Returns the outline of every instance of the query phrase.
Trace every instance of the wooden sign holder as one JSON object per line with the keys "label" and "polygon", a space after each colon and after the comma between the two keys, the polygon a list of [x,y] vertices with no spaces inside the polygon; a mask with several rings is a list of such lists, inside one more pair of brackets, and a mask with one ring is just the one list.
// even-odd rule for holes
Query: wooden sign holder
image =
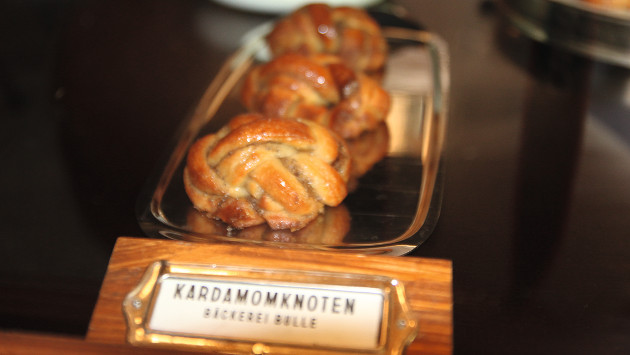
{"label": "wooden sign holder", "polygon": [[410,308],[418,317],[418,335],[407,349],[406,354],[451,354],[453,333],[452,320],[452,266],[449,260],[405,257],[370,256],[336,252],[287,249],[225,244],[211,244],[140,238],[120,237],[115,245],[90,324],[86,340],[95,343],[119,345],[126,344],[127,325],[122,307],[123,301],[130,291],[138,285],[148,266],[156,261],[165,260],[176,263],[215,264],[243,267],[313,271],[318,272],[343,273],[386,276],[394,278],[404,283],[407,301]]}

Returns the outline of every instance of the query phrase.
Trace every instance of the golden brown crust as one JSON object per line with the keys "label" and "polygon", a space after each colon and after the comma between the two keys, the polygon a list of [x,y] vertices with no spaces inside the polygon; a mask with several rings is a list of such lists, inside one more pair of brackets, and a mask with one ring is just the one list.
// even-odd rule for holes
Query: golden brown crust
{"label": "golden brown crust", "polygon": [[350,172],[350,160],[345,142],[326,128],[310,121],[267,118],[257,114],[244,114],[237,117],[216,133],[205,136],[196,141],[190,148],[184,173],[184,183],[187,194],[196,208],[237,228],[243,228],[267,222],[273,229],[300,229],[322,212],[324,206],[337,206],[347,195],[346,185]]}
{"label": "golden brown crust", "polygon": [[389,112],[391,103],[389,94],[374,80],[367,76],[359,74],[357,80],[357,86],[346,86],[346,93],[343,100],[331,110],[330,116],[329,125],[333,131],[338,132],[345,138],[353,138],[357,137],[364,132],[376,129],[378,125],[384,122]]}
{"label": "golden brown crust", "polygon": [[277,116],[289,118],[304,118],[317,122],[330,128],[345,139],[357,137],[364,131],[373,130],[386,119],[390,106],[390,96],[374,79],[362,73],[357,73],[348,67],[336,56],[320,54],[308,57],[299,54],[289,53],[280,56],[268,63],[255,67],[246,78],[242,91],[242,101],[249,110],[269,116]]}
{"label": "golden brown crust", "polygon": [[241,93],[242,100],[246,107],[252,111],[261,113],[265,115],[290,118],[299,117],[321,122],[327,114],[327,106],[339,103],[340,97],[334,77],[328,67],[323,66],[304,56],[296,54],[287,54],[279,57],[266,64],[258,66],[252,70],[246,78]]}
{"label": "golden brown crust", "polygon": [[338,7],[334,8],[324,4],[311,4],[298,9],[278,22],[267,38],[272,53],[276,56],[286,53],[293,52],[309,55],[320,53],[336,54],[342,58],[346,64],[358,71],[375,72],[382,69],[386,59],[387,45],[379,25],[364,10],[350,7]]}

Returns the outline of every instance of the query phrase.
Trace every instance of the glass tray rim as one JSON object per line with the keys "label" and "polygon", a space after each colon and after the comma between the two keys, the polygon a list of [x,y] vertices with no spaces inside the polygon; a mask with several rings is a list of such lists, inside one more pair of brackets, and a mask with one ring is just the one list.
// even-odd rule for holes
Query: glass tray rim
{"label": "glass tray rim", "polygon": [[[242,240],[227,236],[212,238],[215,242],[244,244],[286,248],[328,250],[366,254],[404,255],[410,252],[425,241],[434,229],[439,217],[442,200],[443,163],[442,159],[447,117],[449,77],[449,61],[447,45],[441,37],[432,32],[398,27],[383,27],[383,32],[388,40],[412,41],[427,47],[431,62],[432,88],[432,113],[427,133],[422,135],[429,138],[430,142],[422,146],[422,179],[417,208],[412,222],[404,233],[392,240],[370,244],[361,243],[352,245],[314,245],[308,244]],[[199,132],[212,118],[239,78],[265,46],[263,38],[270,28],[270,24],[265,24],[250,33],[246,42],[225,61],[197,104],[192,115],[181,124],[155,173],[151,174],[138,198],[136,208],[136,217],[141,228],[146,235],[178,240],[197,240],[200,236],[168,223],[168,219],[162,214],[159,206],[168,186],[187,151]]]}

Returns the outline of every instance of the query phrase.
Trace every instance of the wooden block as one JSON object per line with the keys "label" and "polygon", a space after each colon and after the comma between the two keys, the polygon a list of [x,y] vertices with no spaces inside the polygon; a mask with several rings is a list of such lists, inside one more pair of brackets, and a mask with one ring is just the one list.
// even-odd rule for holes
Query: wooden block
{"label": "wooden block", "polygon": [[[66,355],[174,355],[173,351],[166,349],[154,349],[133,347],[125,344],[100,344],[92,342],[88,342],[81,338],[62,335],[44,334],[4,331],[0,331],[0,354],[23,355],[57,355],[61,354]],[[191,352],[178,351],[177,354],[186,355],[199,354]]]}
{"label": "wooden block", "polygon": [[306,270],[327,272],[378,275],[394,278],[404,283],[409,306],[418,316],[419,334],[407,350],[407,354],[452,354],[452,268],[450,260],[384,256],[370,256],[337,252],[257,247],[241,245],[193,243],[178,241],[122,237],[116,243],[89,327],[87,341],[109,344],[126,344],[126,325],[122,307],[123,299],[139,282],[147,267],[155,261],[164,260],[177,263],[212,264],[269,269]]}

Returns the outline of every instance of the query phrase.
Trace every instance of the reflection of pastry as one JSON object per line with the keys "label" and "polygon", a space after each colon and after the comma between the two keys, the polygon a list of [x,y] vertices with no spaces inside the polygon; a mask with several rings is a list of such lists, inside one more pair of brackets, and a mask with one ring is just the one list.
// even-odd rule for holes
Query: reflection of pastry
{"label": "reflection of pastry", "polygon": [[274,230],[265,225],[256,226],[243,229],[237,232],[234,237],[250,240],[271,241],[289,243],[300,243],[312,245],[335,245],[341,243],[344,237],[348,232],[350,228],[350,214],[345,206],[341,205],[334,207],[327,207],[323,213],[300,230],[293,232],[289,230]]}
{"label": "reflection of pastry", "polygon": [[351,140],[346,140],[352,161],[351,178],[359,178],[372,168],[375,164],[385,157],[389,148],[389,131],[386,123],[381,123],[375,130],[369,131],[356,138]]}
{"label": "reflection of pastry", "polygon": [[287,229],[279,230],[271,229],[268,225],[264,224],[249,227],[239,230],[235,230],[228,228],[226,224],[222,222],[208,217],[196,209],[191,209],[187,216],[187,224],[190,231],[199,234],[213,236],[226,236],[234,238],[255,241],[267,241],[283,243],[296,243],[314,245],[336,245],[340,244],[350,228],[350,213],[344,205],[340,205],[335,207],[327,207],[324,212],[301,229],[293,232]]}
{"label": "reflection of pastry", "polygon": [[298,54],[293,53],[280,56],[268,63],[255,67],[246,78],[242,91],[242,100],[248,109],[269,116],[278,116],[290,118],[304,118],[315,121],[330,128],[344,138],[355,138],[365,131],[374,129],[386,119],[390,106],[390,98],[388,93],[373,79],[362,73],[356,73],[340,61],[338,57],[330,55],[316,55],[308,57]]}
{"label": "reflection of pastry", "polygon": [[191,208],[188,212],[186,216],[186,223],[188,230],[195,233],[209,235],[213,235],[224,236],[229,234],[230,228],[224,223],[219,220],[215,219],[210,216],[206,216],[204,212]]}
{"label": "reflection of pastry", "polygon": [[303,227],[320,214],[325,206],[337,206],[347,195],[346,184],[349,178],[350,160],[345,142],[325,127],[306,120],[293,120],[277,118],[266,118],[257,114],[244,114],[237,117],[216,133],[202,137],[190,147],[184,172],[184,183],[186,191],[195,208],[223,221],[236,228],[243,228],[267,222],[271,228],[296,230]]}
{"label": "reflection of pastry", "polygon": [[326,53],[338,55],[350,66],[355,70],[371,72],[380,70],[384,66],[387,50],[387,45],[379,26],[364,10],[347,7],[341,7],[333,8],[324,4],[311,4],[298,9],[278,22],[267,38],[272,53],[276,56],[290,52],[295,52],[307,55],[319,53]]}

